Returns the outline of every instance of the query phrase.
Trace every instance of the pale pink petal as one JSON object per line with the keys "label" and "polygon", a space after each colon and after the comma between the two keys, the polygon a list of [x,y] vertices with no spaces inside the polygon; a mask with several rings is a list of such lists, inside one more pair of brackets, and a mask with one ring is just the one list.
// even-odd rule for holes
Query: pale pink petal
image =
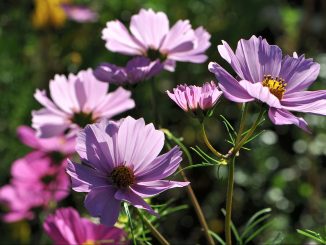
{"label": "pale pink petal", "polygon": [[137,40],[141,42],[145,48],[151,48],[157,50],[160,46],[163,39],[169,30],[169,22],[165,13],[161,12],[155,12],[151,9],[147,10],[141,9],[137,15],[132,16],[130,24],[130,30]]}
{"label": "pale pink petal", "polygon": [[117,21],[112,21],[108,22],[106,27],[102,32],[102,39],[106,41],[106,45],[105,45],[108,50],[115,52],[117,52],[128,55],[141,55],[146,53],[146,48],[133,38],[125,27],[120,21],[116,20]]}

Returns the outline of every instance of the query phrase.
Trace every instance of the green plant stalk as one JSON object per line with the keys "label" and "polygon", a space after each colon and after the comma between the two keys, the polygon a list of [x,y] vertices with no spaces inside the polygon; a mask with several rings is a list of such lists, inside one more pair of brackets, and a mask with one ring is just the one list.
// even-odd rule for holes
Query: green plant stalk
{"label": "green plant stalk", "polygon": [[[202,210],[200,205],[192,188],[190,184],[186,187],[187,193],[188,195],[197,215],[199,221],[204,232],[206,238],[209,245],[214,245],[215,243],[210,233],[209,232],[209,228]],[[173,141],[178,145],[179,145],[186,155],[188,159],[189,165],[192,165],[193,161],[191,155],[185,145],[167,129],[161,129],[167,136],[169,138]],[[181,166],[179,166],[179,172],[181,173],[183,180],[187,182],[189,181]]]}
{"label": "green plant stalk", "polygon": [[[210,233],[209,232],[209,228],[202,210],[200,205],[199,204],[194,192],[190,184],[185,188],[187,189],[187,193],[195,210],[196,213],[205,235],[206,238],[209,245],[214,245],[215,243]],[[184,181],[188,182],[188,179],[185,174],[182,168],[179,165],[179,170],[182,176]]]}
{"label": "green plant stalk", "polygon": [[232,244],[231,231],[231,222],[232,202],[233,193],[234,181],[234,175],[235,159],[235,155],[229,165],[228,177],[227,194],[226,206],[225,225],[225,235],[226,243],[227,245],[231,245]]}
{"label": "green plant stalk", "polygon": [[225,158],[223,154],[219,153],[211,144],[209,141],[205,131],[204,120],[201,124],[201,129],[203,138],[206,145],[215,156],[219,158]]}
{"label": "green plant stalk", "polygon": [[153,114],[154,122],[156,126],[160,126],[160,117],[158,111],[158,107],[156,90],[155,85],[155,80],[153,79],[150,80],[151,92],[152,100]]}
{"label": "green plant stalk", "polygon": [[262,103],[259,114],[254,123],[247,134],[240,140],[238,144],[237,143],[232,151],[232,154],[234,157],[246,142],[252,135],[256,129],[264,114],[263,104]]}
{"label": "green plant stalk", "polygon": [[150,230],[153,236],[158,240],[160,244],[165,245],[170,245],[170,244],[164,237],[151,223],[141,212],[139,209],[136,209],[139,215],[143,220],[146,224]]}
{"label": "green plant stalk", "polygon": [[236,146],[239,142],[245,126],[245,123],[248,111],[249,105],[245,103],[243,106],[241,117],[239,129],[237,135],[236,142],[235,140],[235,144]]}

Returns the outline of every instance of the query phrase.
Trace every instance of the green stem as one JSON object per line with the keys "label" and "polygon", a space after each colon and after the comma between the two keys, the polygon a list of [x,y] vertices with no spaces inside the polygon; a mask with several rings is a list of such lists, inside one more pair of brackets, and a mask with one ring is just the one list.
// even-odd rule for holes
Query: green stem
{"label": "green stem", "polygon": [[[209,232],[209,228],[202,210],[200,205],[192,188],[190,184],[186,187],[187,193],[194,208],[199,221],[204,232],[206,238],[209,245],[213,245],[215,244],[213,239],[210,233]],[[192,165],[193,161],[191,155],[185,145],[167,129],[161,129],[167,136],[167,137],[173,141],[178,145],[179,145],[186,155],[188,159],[189,165]],[[181,166],[179,166],[179,172],[181,173],[183,180],[187,182],[189,181]]]}
{"label": "green stem", "polygon": [[235,159],[235,155],[229,165],[228,178],[227,195],[226,206],[225,225],[225,233],[226,243],[227,245],[231,245],[232,244],[231,231],[231,222],[232,202],[233,193],[234,179],[234,171]]}
{"label": "green stem", "polygon": [[232,152],[232,154],[234,157],[237,153],[247,141],[252,135],[256,129],[260,122],[263,116],[265,111],[262,103],[258,117],[257,116],[256,120],[253,125],[250,129],[248,133],[240,140],[238,144],[236,144]]}
{"label": "green stem", "polygon": [[[215,243],[210,233],[209,232],[209,228],[202,210],[200,205],[190,184],[187,187],[187,193],[189,197],[197,215],[199,221],[201,225],[208,243],[210,245],[214,245]],[[188,182],[188,179],[185,174],[180,165],[179,169],[184,181]]]}
{"label": "green stem", "polygon": [[201,124],[201,128],[204,141],[206,145],[210,150],[213,154],[219,158],[224,158],[224,155],[223,155],[216,150],[211,144],[209,141],[205,131],[204,120]]}
{"label": "green stem", "polygon": [[241,138],[245,125],[246,118],[247,116],[249,105],[249,104],[244,103],[242,110],[241,118],[240,123],[239,129],[237,135],[235,143],[236,146],[238,144]]}
{"label": "green stem", "polygon": [[168,245],[170,244],[164,237],[151,223],[141,212],[139,209],[136,209],[139,215],[143,220],[146,224],[150,230],[152,234],[160,243],[160,244],[164,245]]}

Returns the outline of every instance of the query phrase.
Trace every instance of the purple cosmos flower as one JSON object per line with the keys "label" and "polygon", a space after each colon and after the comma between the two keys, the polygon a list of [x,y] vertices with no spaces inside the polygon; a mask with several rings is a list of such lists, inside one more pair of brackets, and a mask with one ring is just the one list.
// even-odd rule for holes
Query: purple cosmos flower
{"label": "purple cosmos flower", "polygon": [[206,83],[201,87],[193,85],[188,86],[187,84],[182,85],[178,85],[177,87],[173,89],[173,93],[167,91],[168,96],[181,108],[185,111],[194,111],[198,109],[207,110],[213,108],[222,94],[222,93],[217,87],[215,83],[212,80],[210,83]]}
{"label": "purple cosmos flower", "polygon": [[76,150],[81,158],[82,164],[78,164],[69,162],[67,171],[72,180],[72,188],[78,192],[88,192],[85,201],[85,206],[92,215],[100,217],[101,223],[111,226],[114,225],[119,215],[121,201],[126,201],[138,208],[142,208],[155,215],[155,212],[143,199],[160,193],[168,189],[186,186],[190,182],[181,182],[166,180],[162,180],[171,175],[178,167],[182,159],[181,156],[182,153],[177,146],[163,155],[158,156],[164,145],[164,136],[163,132],[156,130],[152,124],[145,125],[143,118],[136,120],[128,116],[118,124],[113,122],[105,122],[89,125],[83,130],[79,134],[77,138],[77,145]]}
{"label": "purple cosmos flower", "polygon": [[93,71],[89,69],[85,71],[81,71],[76,75],[71,74],[67,77],[63,75],[57,75],[50,82],[50,92],[53,102],[47,97],[45,91],[37,90],[34,96],[38,102],[45,107],[32,113],[32,125],[37,131],[38,136],[43,137],[51,137],[63,134],[66,130],[72,130],[72,134],[80,128],[82,128],[88,124],[101,120],[103,118],[110,118],[135,106],[134,102],[130,97],[132,93],[120,87],[115,91],[111,93],[107,93],[109,84],[98,81],[93,75]]}
{"label": "purple cosmos flower", "polygon": [[151,61],[145,57],[135,57],[129,61],[125,67],[120,67],[113,64],[107,63],[102,63],[94,72],[94,76],[99,80],[106,82],[112,83],[117,85],[134,84],[142,81],[147,80],[156,75],[163,69],[163,64],[159,60],[155,61]]}
{"label": "purple cosmos flower", "polygon": [[22,125],[17,128],[17,135],[21,142],[30,147],[38,151],[43,152],[46,154],[50,155],[53,153],[58,153],[62,155],[62,157],[72,155],[75,151],[75,137],[72,137],[68,138],[63,135],[61,135],[49,138],[38,138],[36,135],[36,131],[31,128],[27,126]]}
{"label": "purple cosmos flower", "polygon": [[295,116],[289,111],[295,111],[322,115],[326,115],[326,90],[316,91],[305,91],[316,79],[319,73],[320,65],[311,59],[305,59],[304,55],[298,57],[295,53],[293,57],[287,55],[282,58],[282,51],[277,45],[269,45],[266,40],[261,37],[252,36],[249,40],[240,39],[235,54],[226,42],[218,46],[219,53],[232,67],[239,77],[239,81],[234,78],[219,65],[212,62],[209,65],[209,70],[214,73],[219,81],[219,86],[223,92],[225,97],[232,101],[241,103],[256,100],[266,103],[269,107],[269,118],[275,125],[293,124],[308,132],[309,130],[307,123],[304,119]]}
{"label": "purple cosmos flower", "polygon": [[89,22],[93,22],[97,21],[98,17],[98,15],[96,12],[85,6],[68,4],[63,4],[61,5],[67,17],[72,20],[81,23]]}
{"label": "purple cosmos flower", "polygon": [[121,229],[114,227],[107,227],[103,225],[99,224],[95,224],[85,218],[81,218],[76,210],[72,208],[61,208],[56,210],[54,214],[47,216],[47,217],[43,225],[44,229],[51,239],[57,244],[65,244],[69,245],[82,244],[120,244],[118,245],[128,244],[126,233]]}
{"label": "purple cosmos flower", "polygon": [[65,164],[57,165],[53,164],[52,160],[48,157],[44,157],[43,152],[33,152],[20,159],[16,160],[13,164],[11,170],[12,178],[11,183],[16,187],[24,190],[29,193],[29,195],[33,196],[34,202],[34,206],[40,206],[47,205],[51,201],[59,201],[65,198],[69,193],[69,179],[65,171]]}
{"label": "purple cosmos flower", "polygon": [[206,30],[201,27],[193,30],[188,20],[179,20],[175,25],[170,28],[168,19],[165,13],[161,12],[155,12],[151,9],[141,9],[139,13],[131,17],[130,27],[129,27],[131,34],[121,22],[117,20],[108,22],[106,27],[102,33],[102,37],[106,42],[106,48],[113,52],[117,52],[128,55],[146,56],[152,60],[159,59],[164,62],[164,69],[174,72],[176,61],[199,63],[206,61],[207,57],[204,53],[210,45],[210,35]]}

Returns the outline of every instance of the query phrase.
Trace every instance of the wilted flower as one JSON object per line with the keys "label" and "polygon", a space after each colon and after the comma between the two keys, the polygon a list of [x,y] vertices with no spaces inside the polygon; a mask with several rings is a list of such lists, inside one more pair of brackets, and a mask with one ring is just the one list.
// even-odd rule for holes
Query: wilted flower
{"label": "wilted flower", "polygon": [[47,216],[47,217],[43,225],[44,229],[51,239],[57,244],[65,244],[69,245],[82,244],[118,244],[122,245],[124,244],[128,244],[126,233],[121,229],[114,227],[107,227],[103,225],[99,224],[95,224],[85,218],[81,218],[76,210],[72,208],[61,208],[56,210],[54,214]]}
{"label": "wilted flower", "polygon": [[110,118],[135,106],[134,102],[130,97],[132,93],[120,87],[115,91],[111,93],[107,93],[109,84],[98,81],[93,75],[93,71],[89,69],[85,71],[81,71],[76,75],[71,74],[67,77],[63,75],[57,75],[50,82],[50,92],[53,102],[47,97],[45,91],[37,90],[34,96],[38,102],[42,104],[45,108],[33,112],[32,126],[37,130],[38,136],[45,137],[51,137],[60,135],[69,130],[77,130],[84,127],[88,124],[98,121],[104,118]]}
{"label": "wilted flower", "polygon": [[303,118],[296,117],[289,111],[295,111],[322,115],[326,115],[326,90],[314,91],[305,91],[316,79],[319,73],[320,65],[311,59],[305,59],[304,55],[298,57],[295,53],[292,57],[287,55],[282,58],[282,51],[277,45],[269,45],[266,40],[261,37],[252,36],[249,40],[240,40],[235,54],[227,43],[223,41],[223,44],[218,46],[219,53],[232,67],[239,77],[240,82],[233,77],[217,63],[210,62],[209,66],[209,70],[215,74],[219,82],[219,86],[223,92],[225,97],[232,101],[241,103],[256,100],[266,103],[269,107],[268,116],[275,125],[294,124],[306,131],[309,131],[307,123]]}
{"label": "wilted flower", "polygon": [[103,63],[98,66],[94,72],[94,76],[99,80],[106,82],[111,83],[118,85],[134,84],[142,81],[147,80],[156,75],[163,69],[163,64],[159,61],[152,61],[145,57],[135,57],[129,61],[125,67],[120,67],[113,64],[107,63]]}
{"label": "wilted flower", "polygon": [[201,27],[193,30],[188,20],[179,20],[175,25],[170,28],[168,19],[165,13],[161,12],[155,12],[151,9],[141,9],[139,13],[131,17],[130,28],[130,33],[121,22],[117,20],[108,22],[106,27],[102,33],[102,37],[106,42],[106,48],[113,52],[118,52],[127,55],[145,56],[152,60],[161,60],[164,64],[164,69],[174,72],[176,61],[199,63],[203,62],[208,58],[204,53],[210,45],[210,35],[206,30]]}
{"label": "wilted flower", "polygon": [[146,125],[143,119],[136,120],[128,116],[119,124],[112,122],[103,122],[96,124],[89,125],[79,133],[77,140],[77,145],[76,149],[81,158],[82,164],[69,163],[67,172],[71,177],[73,190],[80,192],[88,192],[85,201],[85,206],[92,215],[100,217],[101,223],[111,226],[115,224],[119,215],[121,201],[126,201],[138,208],[144,209],[153,214],[157,214],[143,199],[160,193],[168,189],[185,186],[189,184],[188,182],[181,182],[166,180],[162,180],[171,175],[178,167],[181,161],[181,152],[177,146],[165,154],[158,156],[164,145],[164,136],[163,131],[155,130],[153,124]]}
{"label": "wilted flower", "polygon": [[212,80],[210,83],[206,83],[201,87],[193,85],[189,85],[185,84],[183,85],[179,85],[173,89],[173,93],[167,91],[168,96],[181,108],[185,111],[207,110],[212,109],[219,99],[222,93],[217,87],[215,83]]}
{"label": "wilted flower", "polygon": [[34,0],[35,6],[34,12],[32,18],[33,26],[36,28],[54,27],[57,28],[62,27],[64,24],[66,19],[66,15],[64,11],[61,6],[62,4],[70,2],[69,0]]}
{"label": "wilted flower", "polygon": [[74,21],[82,23],[89,22],[93,22],[97,21],[98,17],[98,15],[96,12],[85,6],[70,4],[63,4],[61,5],[64,11],[68,18]]}

